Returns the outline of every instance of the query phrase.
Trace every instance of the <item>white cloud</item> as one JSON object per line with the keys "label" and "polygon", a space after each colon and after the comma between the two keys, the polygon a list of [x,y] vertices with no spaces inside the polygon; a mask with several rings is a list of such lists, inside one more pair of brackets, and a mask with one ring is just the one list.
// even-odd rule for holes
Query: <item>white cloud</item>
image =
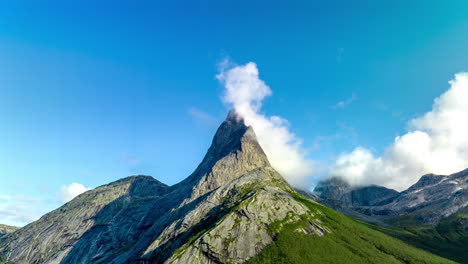
{"label": "white cloud", "polygon": [[90,188],[88,188],[81,184],[77,183],[71,183],[71,184],[63,186],[62,185],[61,192],[61,196],[62,202],[66,203],[67,202],[71,200],[80,194],[86,191],[90,190]]}
{"label": "white cloud", "polygon": [[351,97],[350,97],[345,100],[340,101],[331,107],[334,109],[343,109],[347,107],[350,104],[357,99],[357,98],[356,94],[352,94]]}
{"label": "white cloud", "polygon": [[257,135],[258,140],[268,157],[273,167],[281,173],[292,185],[304,187],[308,184],[307,177],[312,175],[312,161],[307,159],[304,151],[301,145],[301,140],[294,135],[289,129],[289,125],[288,121],[278,116],[266,116],[260,112],[263,100],[272,94],[271,89],[259,78],[259,74],[256,63],[251,62],[239,66],[233,65],[228,61],[224,61],[221,65],[220,73],[215,77],[223,84],[225,88],[223,100],[228,105],[233,106],[237,113],[242,116],[247,124],[253,127]]}
{"label": "white cloud", "polygon": [[38,219],[42,214],[46,212],[45,205],[45,201],[36,197],[27,196],[21,195],[2,195],[0,198],[0,224],[6,224],[16,226],[22,226],[31,222]]}
{"label": "white cloud", "polygon": [[11,194],[4,194],[0,195],[0,223],[16,226],[23,226],[36,220],[46,213],[60,206],[61,204],[69,201],[78,195],[90,189],[78,183],[73,183],[65,186],[61,186],[60,193],[51,192],[43,189],[49,189],[41,187],[41,195],[36,196],[32,196],[17,194],[9,195]]}
{"label": "white cloud", "polygon": [[399,190],[403,190],[418,180],[420,176],[426,173],[449,174],[468,168],[468,73],[457,73],[454,80],[450,81],[451,87],[439,97],[434,100],[433,109],[422,116],[409,121],[409,130],[406,134],[396,137],[393,143],[385,151],[381,157],[376,157],[367,149],[359,147],[350,153],[341,155],[332,169],[331,175],[340,176],[355,184],[378,184]]}

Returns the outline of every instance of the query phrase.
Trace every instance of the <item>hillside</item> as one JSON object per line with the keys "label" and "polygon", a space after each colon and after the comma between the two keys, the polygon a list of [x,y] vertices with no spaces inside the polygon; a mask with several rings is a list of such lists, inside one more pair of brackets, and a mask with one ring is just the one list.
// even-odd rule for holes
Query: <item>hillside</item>
{"label": "hillside", "polygon": [[455,263],[448,260],[411,246],[397,239],[388,236],[371,228],[367,227],[365,223],[355,220],[336,212],[329,208],[311,201],[297,194],[296,199],[307,205],[313,210],[321,212],[320,221],[330,228],[331,232],[322,237],[310,236],[295,231],[300,223],[291,224],[282,229],[278,234],[274,242],[267,247],[257,256],[249,261],[248,264],[267,263],[289,263],[294,264],[305,263]]}
{"label": "hillside", "polygon": [[435,227],[419,227],[414,225],[410,226],[396,227],[385,227],[373,225],[370,225],[370,227],[397,238],[417,247],[449,259],[466,264],[468,263],[468,252],[467,248],[468,242],[468,208],[465,208],[454,214],[441,220]]}
{"label": "hillside", "polygon": [[[403,192],[398,193],[379,186],[362,186],[352,187],[340,178],[327,179],[319,183],[316,188],[316,193],[306,195],[351,217],[371,223],[370,227],[405,241],[410,244],[438,255],[463,263],[468,263],[467,245],[468,241],[468,169],[449,175],[425,174],[418,181]],[[356,202],[356,194],[368,189],[364,197],[365,203],[359,202],[362,198]]]}
{"label": "hillside", "polygon": [[0,239],[0,258],[2,263],[30,264],[49,263],[106,263],[247,263],[343,263],[344,258],[350,263],[453,263],[415,248],[348,218],[308,199],[297,192],[273,169],[258,142],[252,128],[247,126],[234,112],[230,112],[227,119],[220,126],[204,159],[191,175],[176,185],[168,186],[148,176],[135,176],[126,178],[81,194],[73,200],[14,233]]}
{"label": "hillside", "polygon": [[11,226],[7,225],[0,224],[0,237],[7,234],[11,233],[18,229],[18,227]]}

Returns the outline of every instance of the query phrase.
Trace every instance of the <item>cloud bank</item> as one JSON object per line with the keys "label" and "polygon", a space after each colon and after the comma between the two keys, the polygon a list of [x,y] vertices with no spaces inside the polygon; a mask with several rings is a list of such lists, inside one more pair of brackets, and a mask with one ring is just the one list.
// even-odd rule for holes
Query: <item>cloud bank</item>
{"label": "cloud bank", "polygon": [[408,122],[409,131],[404,135],[396,137],[391,145],[387,147],[382,156],[376,157],[369,149],[358,147],[350,153],[342,154],[337,160],[331,171],[331,176],[339,176],[356,185],[367,184],[377,184],[400,190],[405,189],[418,180],[420,176],[427,173],[444,174],[450,174],[468,168],[468,73],[459,73],[448,83],[452,86],[439,97],[435,99],[431,110],[423,115]]}
{"label": "cloud bank", "polygon": [[88,188],[81,184],[77,183],[71,183],[71,184],[63,186],[62,185],[61,192],[61,201],[65,203],[71,200],[80,194],[86,191],[90,190],[90,188]]}
{"label": "cloud bank", "polygon": [[301,140],[294,135],[289,129],[289,125],[288,121],[278,116],[266,116],[260,112],[263,100],[272,94],[271,88],[264,83],[259,77],[259,72],[256,64],[252,62],[242,65],[233,65],[229,61],[225,61],[220,68],[220,73],[216,76],[225,88],[223,98],[224,103],[234,108],[238,114],[244,118],[246,124],[253,127],[257,136],[259,142],[268,157],[270,162],[275,169],[284,176],[289,183],[295,186],[305,187],[311,183],[306,179],[313,174],[312,161],[305,157],[305,152],[301,145]]}

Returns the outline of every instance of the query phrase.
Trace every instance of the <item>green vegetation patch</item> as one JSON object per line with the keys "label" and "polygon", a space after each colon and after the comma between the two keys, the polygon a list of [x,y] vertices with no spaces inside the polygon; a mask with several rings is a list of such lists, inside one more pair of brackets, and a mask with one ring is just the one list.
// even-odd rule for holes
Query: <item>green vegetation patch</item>
{"label": "green vegetation patch", "polygon": [[468,221],[468,207],[459,212],[444,219],[435,227],[419,227],[412,225],[403,225],[401,228],[385,227],[368,224],[367,225],[372,228],[380,231],[384,233],[402,240],[414,246],[460,263],[468,264],[468,227],[463,225],[463,221]]}
{"label": "green vegetation patch", "polygon": [[333,263],[437,263],[455,263],[451,261],[414,247],[407,244],[399,240],[367,227],[365,224],[342,215],[326,207],[312,202],[301,195],[296,193],[291,193],[296,200],[308,206],[312,212],[319,211],[323,213],[316,216],[322,221],[324,226],[329,228],[332,231],[322,236],[304,234],[296,231],[297,227],[297,223],[286,224],[276,235],[274,241],[269,245],[257,256],[248,261],[249,264],[264,263],[289,264]]}

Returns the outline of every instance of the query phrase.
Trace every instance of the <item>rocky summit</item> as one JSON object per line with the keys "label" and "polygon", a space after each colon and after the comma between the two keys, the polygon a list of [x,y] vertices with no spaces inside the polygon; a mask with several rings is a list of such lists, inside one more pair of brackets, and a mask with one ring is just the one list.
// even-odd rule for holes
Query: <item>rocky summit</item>
{"label": "rocky summit", "polygon": [[254,131],[232,110],[216,132],[210,147],[202,161],[192,174],[179,183],[170,187],[149,176],[131,176],[83,193],[61,207],[43,216],[38,220],[14,232],[0,238],[0,263],[35,264],[43,263],[52,264],[64,263],[71,264],[91,263],[95,264],[152,263],[308,263],[315,259],[331,263],[363,263],[375,258],[381,263],[453,263],[444,259],[416,249],[339,214],[299,194],[272,167],[258,142]]}

